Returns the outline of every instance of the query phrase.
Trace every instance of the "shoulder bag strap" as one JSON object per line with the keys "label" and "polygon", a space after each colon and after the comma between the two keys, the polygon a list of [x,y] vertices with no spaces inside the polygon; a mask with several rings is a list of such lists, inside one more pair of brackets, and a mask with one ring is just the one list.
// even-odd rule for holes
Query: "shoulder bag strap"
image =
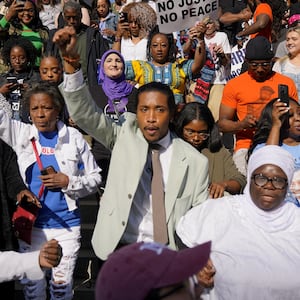
{"label": "shoulder bag strap", "polygon": [[[37,149],[36,145],[35,140],[33,137],[31,140],[33,148],[36,158],[39,169],[42,170],[43,168],[43,166],[39,155]],[[44,190],[45,187],[43,183],[42,183],[41,187],[40,187],[38,195],[38,199],[40,199],[43,194]]]}

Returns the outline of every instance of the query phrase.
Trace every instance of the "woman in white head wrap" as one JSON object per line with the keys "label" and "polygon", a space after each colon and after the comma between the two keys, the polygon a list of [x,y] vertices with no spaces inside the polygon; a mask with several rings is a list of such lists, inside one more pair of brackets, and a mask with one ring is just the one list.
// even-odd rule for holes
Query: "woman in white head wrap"
{"label": "woman in white head wrap", "polygon": [[300,278],[299,274],[300,264],[300,211],[294,204],[284,201],[285,196],[294,171],[294,159],[289,153],[278,146],[269,145],[257,150],[250,158],[248,165],[247,184],[243,195],[230,196],[215,200],[211,199],[189,211],[179,222],[177,229],[177,233],[181,240],[186,246],[191,247],[210,240],[212,241],[211,259],[216,271],[214,278],[214,287],[208,290],[203,299],[249,300],[272,299],[300,299]]}

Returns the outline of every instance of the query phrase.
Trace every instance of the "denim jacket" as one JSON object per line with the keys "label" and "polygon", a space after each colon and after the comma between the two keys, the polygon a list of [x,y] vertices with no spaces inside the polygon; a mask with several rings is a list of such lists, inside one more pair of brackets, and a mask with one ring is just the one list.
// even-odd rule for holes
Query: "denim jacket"
{"label": "denim jacket", "polygon": [[109,44],[109,46],[111,49],[115,39],[115,37],[113,36],[107,36],[102,33],[102,30],[105,29],[110,29],[114,31],[118,30],[117,29],[118,20],[118,16],[112,13],[109,13],[105,20],[101,22],[99,22],[99,30],[103,37],[103,38],[107,40]]}

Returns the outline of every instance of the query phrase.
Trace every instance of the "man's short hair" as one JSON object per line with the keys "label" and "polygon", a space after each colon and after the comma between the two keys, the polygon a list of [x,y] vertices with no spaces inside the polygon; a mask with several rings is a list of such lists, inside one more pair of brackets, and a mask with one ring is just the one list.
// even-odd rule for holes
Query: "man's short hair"
{"label": "man's short hair", "polygon": [[145,92],[151,92],[156,91],[161,93],[167,96],[168,102],[168,107],[171,113],[174,113],[176,108],[175,100],[174,95],[172,91],[168,85],[158,82],[150,82],[140,87],[136,95],[136,106],[138,105],[140,93],[141,94]]}
{"label": "man's short hair", "polygon": [[81,5],[78,3],[74,1],[70,0],[64,4],[63,9],[63,15],[66,10],[71,10],[71,9],[76,11],[77,14],[81,16],[82,14],[81,9]]}

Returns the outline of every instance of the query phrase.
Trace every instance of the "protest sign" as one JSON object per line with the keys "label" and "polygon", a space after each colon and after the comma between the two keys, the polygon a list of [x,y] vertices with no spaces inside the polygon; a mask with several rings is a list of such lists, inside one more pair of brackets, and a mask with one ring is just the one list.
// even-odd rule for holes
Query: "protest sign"
{"label": "protest sign", "polygon": [[207,15],[217,20],[218,0],[160,0],[156,2],[157,20],[160,32],[168,33],[185,29],[189,28],[195,25],[196,22],[203,20]]}

